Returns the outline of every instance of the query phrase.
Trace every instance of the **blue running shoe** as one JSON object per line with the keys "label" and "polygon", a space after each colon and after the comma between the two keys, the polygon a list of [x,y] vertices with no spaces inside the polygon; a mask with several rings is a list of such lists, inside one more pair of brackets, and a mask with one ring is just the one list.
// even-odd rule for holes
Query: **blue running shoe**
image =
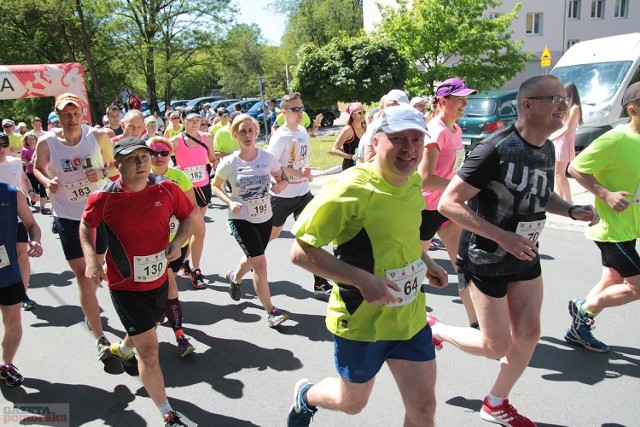
{"label": "blue running shoe", "polygon": [[313,417],[317,411],[317,408],[309,406],[304,400],[304,394],[313,386],[306,378],[298,381],[294,388],[294,394],[293,403],[288,416],[287,425],[289,427],[304,426],[309,426]]}
{"label": "blue running shoe", "polygon": [[591,351],[598,352],[606,352],[609,350],[608,346],[594,337],[591,331],[594,327],[595,321],[585,312],[581,308],[585,301],[580,299],[574,299],[569,302],[568,306],[569,312],[572,317],[572,323],[565,334],[564,339],[568,344],[576,346],[581,346]]}

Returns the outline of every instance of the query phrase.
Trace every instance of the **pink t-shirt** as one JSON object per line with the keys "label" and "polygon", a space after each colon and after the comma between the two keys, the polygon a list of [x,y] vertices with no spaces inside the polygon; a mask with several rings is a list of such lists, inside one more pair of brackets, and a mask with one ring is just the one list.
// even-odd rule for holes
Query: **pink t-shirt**
{"label": "pink t-shirt", "polygon": [[[437,163],[434,172],[435,175],[450,180],[461,166],[465,156],[465,151],[462,142],[462,132],[457,123],[454,123],[455,132],[452,132],[440,118],[437,117],[429,121],[427,125],[430,137],[425,142],[425,147],[432,147],[436,145],[440,151]],[[422,193],[426,202],[426,210],[437,210],[437,206],[442,192],[423,188]]]}

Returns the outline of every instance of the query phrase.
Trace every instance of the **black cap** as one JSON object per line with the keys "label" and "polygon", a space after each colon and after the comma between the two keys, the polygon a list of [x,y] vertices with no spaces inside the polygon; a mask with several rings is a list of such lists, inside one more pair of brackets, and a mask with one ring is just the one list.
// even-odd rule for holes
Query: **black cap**
{"label": "black cap", "polygon": [[622,103],[623,107],[632,102],[640,101],[640,82],[636,82],[627,88],[622,99]]}
{"label": "black cap", "polygon": [[151,151],[144,141],[139,138],[135,137],[127,137],[118,141],[114,146],[114,157],[121,155],[127,155],[138,149],[144,149],[148,151]]}

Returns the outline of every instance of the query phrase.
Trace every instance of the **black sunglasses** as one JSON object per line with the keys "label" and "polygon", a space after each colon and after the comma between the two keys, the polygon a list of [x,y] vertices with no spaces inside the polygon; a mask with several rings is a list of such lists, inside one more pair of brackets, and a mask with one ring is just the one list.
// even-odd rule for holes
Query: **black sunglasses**
{"label": "black sunglasses", "polygon": [[297,112],[305,111],[305,107],[303,106],[299,106],[301,107],[296,107],[288,108],[286,109],[294,113],[299,113]]}
{"label": "black sunglasses", "polygon": [[0,147],[3,148],[8,148],[10,147],[10,143],[8,142],[2,142],[1,144],[0,142]]}
{"label": "black sunglasses", "polygon": [[153,151],[151,154],[152,157],[156,158],[161,156],[162,157],[166,157],[170,155],[170,151],[164,150],[160,151]]}

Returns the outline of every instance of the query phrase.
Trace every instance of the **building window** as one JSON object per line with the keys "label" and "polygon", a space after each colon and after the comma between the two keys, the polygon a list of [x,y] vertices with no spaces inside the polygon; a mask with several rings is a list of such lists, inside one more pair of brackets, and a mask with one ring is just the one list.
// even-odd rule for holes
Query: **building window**
{"label": "building window", "polygon": [[604,5],[605,1],[603,0],[592,0],[591,11],[591,18],[598,19],[603,19],[604,17]]}
{"label": "building window", "polygon": [[526,34],[537,35],[541,35],[543,28],[542,21],[543,13],[527,13],[526,18]]}
{"label": "building window", "polygon": [[571,19],[580,19],[580,0],[570,0],[568,4],[568,18]]}
{"label": "building window", "polygon": [[616,0],[614,15],[614,17],[619,18],[627,18],[628,16],[628,5],[629,1],[627,0]]}
{"label": "building window", "polygon": [[572,46],[577,43],[579,43],[580,40],[576,39],[571,39],[567,41],[567,49],[568,49]]}

